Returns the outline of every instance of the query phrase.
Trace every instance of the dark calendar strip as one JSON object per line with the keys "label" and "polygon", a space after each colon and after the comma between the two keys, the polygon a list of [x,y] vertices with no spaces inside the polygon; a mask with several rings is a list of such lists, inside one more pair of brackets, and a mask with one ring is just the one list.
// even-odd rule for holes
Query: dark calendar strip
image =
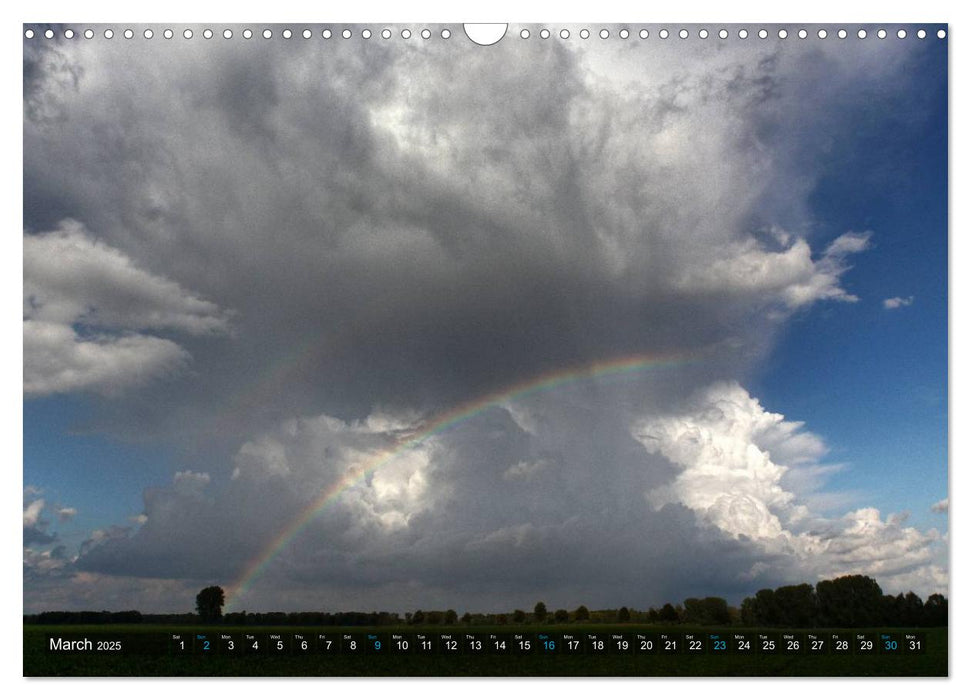
{"label": "dark calendar strip", "polygon": [[85,654],[124,655],[130,653],[167,654],[173,656],[205,656],[258,657],[334,655],[489,655],[493,656],[544,655],[623,655],[632,656],[707,655],[897,655],[923,654],[927,647],[923,632],[738,631],[721,630],[704,632],[601,631],[595,632],[485,632],[461,631],[439,632],[335,632],[229,631],[161,634],[149,633],[125,633],[111,636],[100,634],[47,634],[44,647],[48,653],[64,655]]}

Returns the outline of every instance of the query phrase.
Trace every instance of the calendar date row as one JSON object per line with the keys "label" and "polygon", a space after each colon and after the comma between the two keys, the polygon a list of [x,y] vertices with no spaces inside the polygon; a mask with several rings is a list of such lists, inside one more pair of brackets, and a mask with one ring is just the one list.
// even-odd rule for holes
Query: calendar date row
{"label": "calendar date row", "polygon": [[925,639],[922,633],[874,632],[700,632],[514,633],[451,632],[445,633],[243,633],[225,632],[169,635],[169,648],[172,654],[251,655],[316,654],[474,654],[514,655],[519,654],[883,654],[919,654],[925,651]]}

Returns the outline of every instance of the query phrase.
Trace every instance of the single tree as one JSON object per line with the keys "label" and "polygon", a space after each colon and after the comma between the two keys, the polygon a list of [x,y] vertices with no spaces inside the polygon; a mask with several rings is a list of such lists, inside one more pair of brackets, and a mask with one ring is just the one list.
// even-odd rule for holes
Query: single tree
{"label": "single tree", "polygon": [[445,616],[442,611],[428,611],[426,614],[426,620],[428,624],[433,625],[438,625],[442,624]]}
{"label": "single tree", "polygon": [[817,603],[815,590],[812,585],[804,583],[797,585],[782,586],[774,590],[774,598],[775,612],[777,620],[773,623],[791,627],[803,628],[813,626],[817,617]]}
{"label": "single tree", "polygon": [[446,625],[452,625],[456,623],[458,619],[457,613],[454,609],[450,609],[446,611],[444,621]]}
{"label": "single tree", "polygon": [[659,620],[663,622],[678,622],[680,618],[675,607],[669,603],[665,603],[659,614]]}
{"label": "single tree", "polygon": [[631,614],[629,609],[625,606],[619,609],[617,615],[617,622],[623,623],[630,622],[631,618]]}
{"label": "single tree", "polygon": [[463,623],[467,625],[471,623],[473,618],[471,613],[467,611],[463,615],[461,619]]}
{"label": "single tree", "polygon": [[534,607],[534,620],[541,623],[544,622],[547,616],[547,609],[544,603],[541,601],[536,603]]}
{"label": "single tree", "polygon": [[924,604],[923,619],[923,624],[931,626],[947,626],[948,622],[948,602],[946,597],[938,593],[934,593],[929,596]]}
{"label": "single tree", "polygon": [[526,613],[522,610],[518,609],[513,612],[513,622],[519,624],[524,623],[526,619]]}
{"label": "single tree", "polygon": [[893,625],[910,627],[919,626],[923,621],[923,612],[924,604],[922,600],[918,595],[911,591],[906,594],[898,597],[900,599],[899,610],[900,617],[894,621],[888,621],[887,623]]}
{"label": "single tree", "polygon": [[569,613],[564,609],[557,609],[554,614],[554,621],[557,623],[565,623],[569,621]]}
{"label": "single tree", "polygon": [[215,622],[219,620],[221,616],[221,609],[225,602],[225,597],[223,589],[218,586],[210,586],[203,589],[197,594],[196,601],[196,609],[199,616],[203,622]]}
{"label": "single tree", "polygon": [[590,619],[590,614],[588,609],[585,605],[581,605],[574,611],[574,619],[577,621],[586,621]]}
{"label": "single tree", "polygon": [[823,626],[842,627],[870,627],[880,624],[883,605],[883,593],[876,581],[868,576],[858,575],[848,575],[831,580],[819,581],[816,586],[816,590],[820,622]]}

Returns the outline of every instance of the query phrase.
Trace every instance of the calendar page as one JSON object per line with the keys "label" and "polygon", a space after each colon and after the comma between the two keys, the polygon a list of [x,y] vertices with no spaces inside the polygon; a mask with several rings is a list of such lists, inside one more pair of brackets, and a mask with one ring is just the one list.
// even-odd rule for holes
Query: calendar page
{"label": "calendar page", "polygon": [[23,672],[24,676],[822,676],[948,676],[949,569],[948,388],[948,24],[597,23],[495,24],[160,24],[23,24]]}

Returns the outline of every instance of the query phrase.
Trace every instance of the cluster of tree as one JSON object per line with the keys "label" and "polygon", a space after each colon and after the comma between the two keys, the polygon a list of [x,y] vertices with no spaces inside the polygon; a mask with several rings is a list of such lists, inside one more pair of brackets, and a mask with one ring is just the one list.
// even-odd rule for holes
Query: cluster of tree
{"label": "cluster of tree", "polygon": [[942,594],[931,594],[926,602],[912,592],[895,596],[885,595],[874,579],[860,575],[852,575],[818,582],[815,587],[809,584],[785,586],[773,590],[764,588],[742,602],[741,617],[744,624],[753,626],[822,627],[869,627],[882,625],[911,627],[920,626],[946,626],[948,621],[947,600]]}
{"label": "cluster of tree", "polygon": [[130,624],[143,622],[143,616],[138,610],[116,612],[102,611],[52,611],[31,615],[24,615],[24,624]]}
{"label": "cluster of tree", "polygon": [[732,617],[725,599],[717,597],[707,597],[703,599],[689,598],[684,601],[682,613],[680,617],[683,622],[701,625],[729,625],[732,621]]}
{"label": "cluster of tree", "polygon": [[259,613],[244,611],[224,614],[220,620],[226,625],[267,626],[373,626],[400,625],[402,621],[398,613],[349,611],[343,612],[275,612]]}

